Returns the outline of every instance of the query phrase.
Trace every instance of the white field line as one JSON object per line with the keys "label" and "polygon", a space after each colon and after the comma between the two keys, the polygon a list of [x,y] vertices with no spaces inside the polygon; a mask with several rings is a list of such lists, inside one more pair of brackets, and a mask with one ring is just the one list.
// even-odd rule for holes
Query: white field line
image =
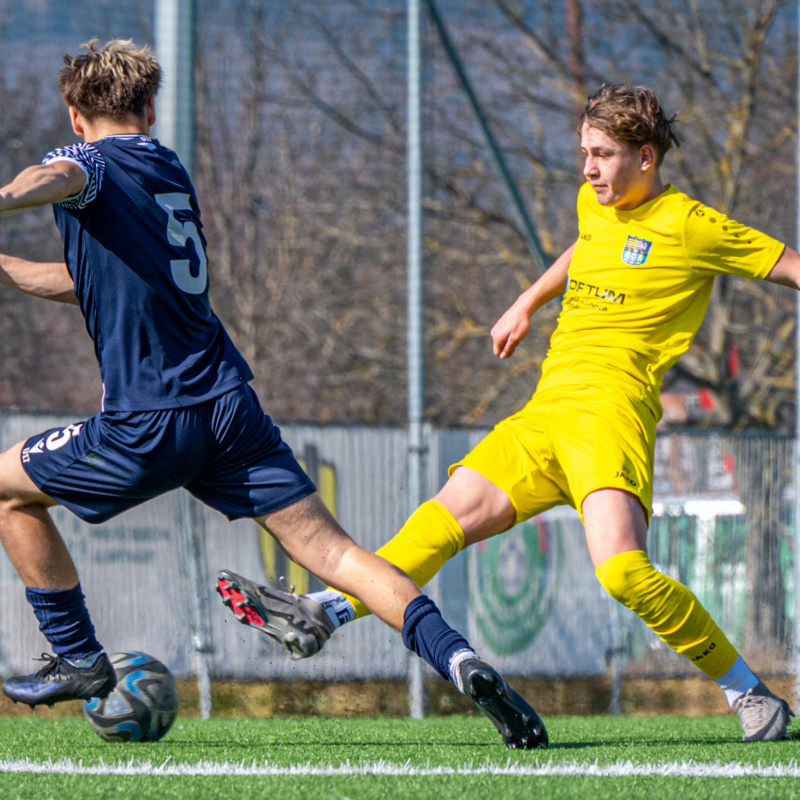
{"label": "white field line", "polygon": [[0,760],[0,773],[131,776],[326,776],[359,776],[370,775],[407,777],[466,776],[488,775],[533,777],[550,776],[621,777],[651,776],[725,778],[755,777],[762,778],[800,778],[800,765],[793,760],[785,764],[700,763],[692,761],[659,764],[620,762],[609,764],[567,762],[527,765],[509,761],[505,765],[487,764],[476,766],[469,763],[458,767],[438,766],[416,766],[409,763],[396,764],[380,761],[372,763],[319,766],[308,764],[281,765],[261,763],[199,761],[195,763],[178,763],[168,759],[161,763],[133,760],[126,762],[87,764],[69,759],[40,762],[25,760]]}

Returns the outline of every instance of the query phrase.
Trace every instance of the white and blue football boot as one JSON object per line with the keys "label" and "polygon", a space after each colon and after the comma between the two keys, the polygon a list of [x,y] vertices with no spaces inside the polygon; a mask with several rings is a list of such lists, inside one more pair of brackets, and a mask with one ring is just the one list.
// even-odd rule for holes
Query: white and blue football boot
{"label": "white and blue football boot", "polygon": [[758,684],[733,702],[732,707],[737,714],[743,729],[743,741],[774,741],[788,738],[787,729],[790,717],[794,715],[787,702],[771,692],[763,682],[759,680]]}

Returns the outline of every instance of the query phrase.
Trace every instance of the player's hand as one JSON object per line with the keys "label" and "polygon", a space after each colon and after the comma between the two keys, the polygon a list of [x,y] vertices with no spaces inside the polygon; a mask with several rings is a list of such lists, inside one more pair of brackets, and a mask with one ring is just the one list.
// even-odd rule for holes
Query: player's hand
{"label": "player's hand", "polygon": [[520,342],[526,337],[530,329],[530,313],[527,308],[515,302],[501,317],[490,331],[493,341],[493,350],[495,355],[501,358],[507,358],[511,356]]}

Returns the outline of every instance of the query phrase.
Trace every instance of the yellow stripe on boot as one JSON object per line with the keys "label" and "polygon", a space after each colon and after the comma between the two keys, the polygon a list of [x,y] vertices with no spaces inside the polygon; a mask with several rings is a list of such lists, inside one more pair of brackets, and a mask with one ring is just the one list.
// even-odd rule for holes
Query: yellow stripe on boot
{"label": "yellow stripe on boot", "polygon": [[638,550],[618,554],[602,562],[596,569],[597,578],[608,593],[639,616],[662,640],[677,652],[685,656],[710,678],[715,679],[723,675],[733,666],[738,654],[711,616],[688,588],[655,569],[644,551]]}
{"label": "yellow stripe on boot", "polygon": [[[424,503],[412,514],[398,533],[388,542],[378,550],[377,554],[403,570],[421,587],[428,583],[447,561],[464,548],[464,534],[454,517],[444,506],[432,499]],[[367,607],[356,598],[344,594],[355,610],[355,619],[371,614]]]}

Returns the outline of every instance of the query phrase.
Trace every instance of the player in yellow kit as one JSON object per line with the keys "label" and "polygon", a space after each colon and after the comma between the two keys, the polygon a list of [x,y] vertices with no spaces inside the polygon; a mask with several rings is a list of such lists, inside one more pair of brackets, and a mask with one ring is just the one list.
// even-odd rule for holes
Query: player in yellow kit
{"label": "player in yellow kit", "polygon": [[[586,104],[580,126],[585,178],[577,202],[579,237],[503,315],[491,331],[495,355],[507,359],[529,331],[531,316],[545,303],[563,293],[563,305],[535,395],[522,410],[499,423],[461,462],[451,467],[449,480],[434,499],[423,504],[395,537],[377,552],[424,584],[457,552],[561,503],[575,506],[583,520],[588,548],[599,581],[609,594],[639,615],[669,646],[686,656],[721,687],[740,720],[746,741],[784,739],[791,712],[753,673],[689,589],[655,569],[646,553],[646,536],[651,510],[656,424],[662,413],[658,395],[665,371],[688,349],[704,317],[716,275],[732,274],[800,288],[800,255],[776,240],[732,220],[662,182],[659,169],[665,154],[679,139],[651,89],[605,84]],[[333,627],[369,612],[356,600],[333,590],[304,596],[304,603],[317,600]],[[313,621],[292,596],[265,587],[263,591],[294,610],[268,633],[280,641]]]}

